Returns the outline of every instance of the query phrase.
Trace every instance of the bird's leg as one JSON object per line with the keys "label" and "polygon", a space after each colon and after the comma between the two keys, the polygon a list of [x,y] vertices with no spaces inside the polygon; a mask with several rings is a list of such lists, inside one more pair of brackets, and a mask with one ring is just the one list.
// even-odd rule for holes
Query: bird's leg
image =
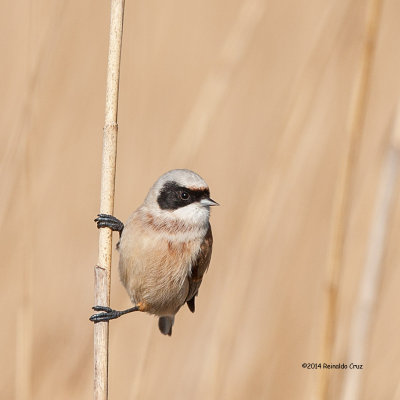
{"label": "bird's leg", "polygon": [[112,231],[116,231],[119,232],[120,237],[124,228],[124,224],[118,219],[115,217],[111,215],[105,214],[98,214],[97,218],[94,220],[97,224],[97,228],[101,228],[106,227],[110,228]]}
{"label": "bird's leg", "polygon": [[109,307],[103,306],[95,306],[94,305],[93,310],[98,311],[104,311],[104,312],[92,315],[89,319],[93,322],[95,323],[100,322],[107,321],[118,318],[122,315],[132,312],[137,311],[139,311],[139,306],[135,306],[131,308],[124,310],[120,311],[114,310]]}

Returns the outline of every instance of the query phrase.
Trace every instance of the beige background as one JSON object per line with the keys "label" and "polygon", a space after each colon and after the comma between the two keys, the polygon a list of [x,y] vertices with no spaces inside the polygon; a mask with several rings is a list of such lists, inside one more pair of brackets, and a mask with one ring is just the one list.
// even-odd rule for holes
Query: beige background
{"label": "beige background", "polygon": [[[342,398],[347,377],[360,379],[359,399],[399,399],[400,357],[399,223],[398,186],[394,175],[392,186],[385,185],[393,201],[387,205],[388,224],[383,223],[383,254],[378,260],[377,288],[365,340],[352,341],[350,333],[362,277],[373,241],[374,211],[387,162],[393,120],[400,91],[399,21],[400,1],[383,1],[367,75],[370,81],[361,97],[367,102],[354,161],[350,170],[351,180],[340,277],[332,360],[321,359],[328,262],[337,218],[337,195],[352,131],[348,128],[358,99],[357,80],[364,62],[369,3],[365,1],[283,0],[128,1],[126,6],[122,57],[115,215],[123,220],[142,202],[151,184],[166,170],[185,167],[197,171],[210,185],[212,196],[222,206],[211,211],[215,242],[212,263],[201,289],[194,316],[185,307],[179,312],[171,339],[160,334],[153,316],[134,314],[110,323],[110,399],[312,399],[321,385],[321,370],[302,369],[302,362],[364,363],[364,371],[328,371],[328,399]],[[1,51],[0,175],[1,269],[0,398],[5,399],[84,399],[92,398],[92,326],[88,320],[93,302],[93,267],[97,258],[98,233],[92,221],[98,210],[109,13],[109,1],[38,1],[2,2],[0,47]],[[131,306],[117,276],[117,253],[113,257],[112,306],[119,309]],[[348,360],[355,343],[361,344],[366,359]],[[388,170],[395,174],[398,162],[396,155]]]}

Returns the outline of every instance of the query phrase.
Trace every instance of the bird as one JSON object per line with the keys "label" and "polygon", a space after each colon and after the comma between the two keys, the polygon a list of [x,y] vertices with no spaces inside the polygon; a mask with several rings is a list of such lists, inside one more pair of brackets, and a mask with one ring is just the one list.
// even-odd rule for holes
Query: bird
{"label": "bird", "polygon": [[195,298],[198,294],[203,277],[210,264],[213,244],[213,236],[209,220],[210,207],[220,205],[210,198],[210,191],[206,182],[196,173],[187,169],[174,169],[163,174],[151,187],[142,205],[130,216],[125,225],[116,217],[106,214],[99,214],[95,220],[99,229],[107,227],[121,235],[116,247],[119,252],[119,273],[121,282],[125,288],[134,306],[128,309],[120,311],[103,306],[93,306],[93,310],[102,312],[91,316],[90,320],[94,322],[108,321],[128,313],[137,311],[149,313],[158,317],[158,327],[162,334],[171,336],[176,313],[186,303],[191,312],[195,312]]}

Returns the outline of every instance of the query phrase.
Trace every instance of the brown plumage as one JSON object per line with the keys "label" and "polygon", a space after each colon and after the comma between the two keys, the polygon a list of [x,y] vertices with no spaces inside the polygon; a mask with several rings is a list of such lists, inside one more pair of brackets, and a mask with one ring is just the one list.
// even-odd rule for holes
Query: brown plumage
{"label": "brown plumage", "polygon": [[188,294],[186,300],[188,306],[191,312],[195,312],[195,296],[197,296],[200,285],[201,285],[204,273],[206,272],[210,263],[212,251],[213,238],[212,233],[211,226],[210,226],[201,244],[199,253],[198,253],[196,261],[193,263],[192,267],[191,272],[188,276],[189,287]]}

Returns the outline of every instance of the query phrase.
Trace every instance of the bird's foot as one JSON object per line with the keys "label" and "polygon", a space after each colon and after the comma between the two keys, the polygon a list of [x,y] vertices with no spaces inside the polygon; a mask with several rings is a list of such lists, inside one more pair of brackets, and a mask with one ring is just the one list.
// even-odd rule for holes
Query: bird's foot
{"label": "bird's foot", "polygon": [[97,228],[102,228],[107,227],[111,229],[113,231],[117,231],[121,234],[124,228],[124,224],[118,219],[115,217],[111,215],[105,214],[98,214],[97,218],[94,220],[97,224]]}
{"label": "bird's foot", "polygon": [[99,306],[95,306],[94,305],[93,310],[98,311],[104,311],[101,313],[93,314],[90,318],[91,321],[96,323],[98,322],[109,321],[109,320],[118,318],[121,314],[120,311],[114,310],[109,307]]}
{"label": "bird's foot", "polygon": [[118,318],[122,315],[139,310],[139,307],[136,306],[122,311],[114,310],[109,307],[105,306],[95,306],[94,305],[93,310],[98,311],[103,311],[103,312],[95,314],[92,315],[89,319],[94,323],[107,321]]}

